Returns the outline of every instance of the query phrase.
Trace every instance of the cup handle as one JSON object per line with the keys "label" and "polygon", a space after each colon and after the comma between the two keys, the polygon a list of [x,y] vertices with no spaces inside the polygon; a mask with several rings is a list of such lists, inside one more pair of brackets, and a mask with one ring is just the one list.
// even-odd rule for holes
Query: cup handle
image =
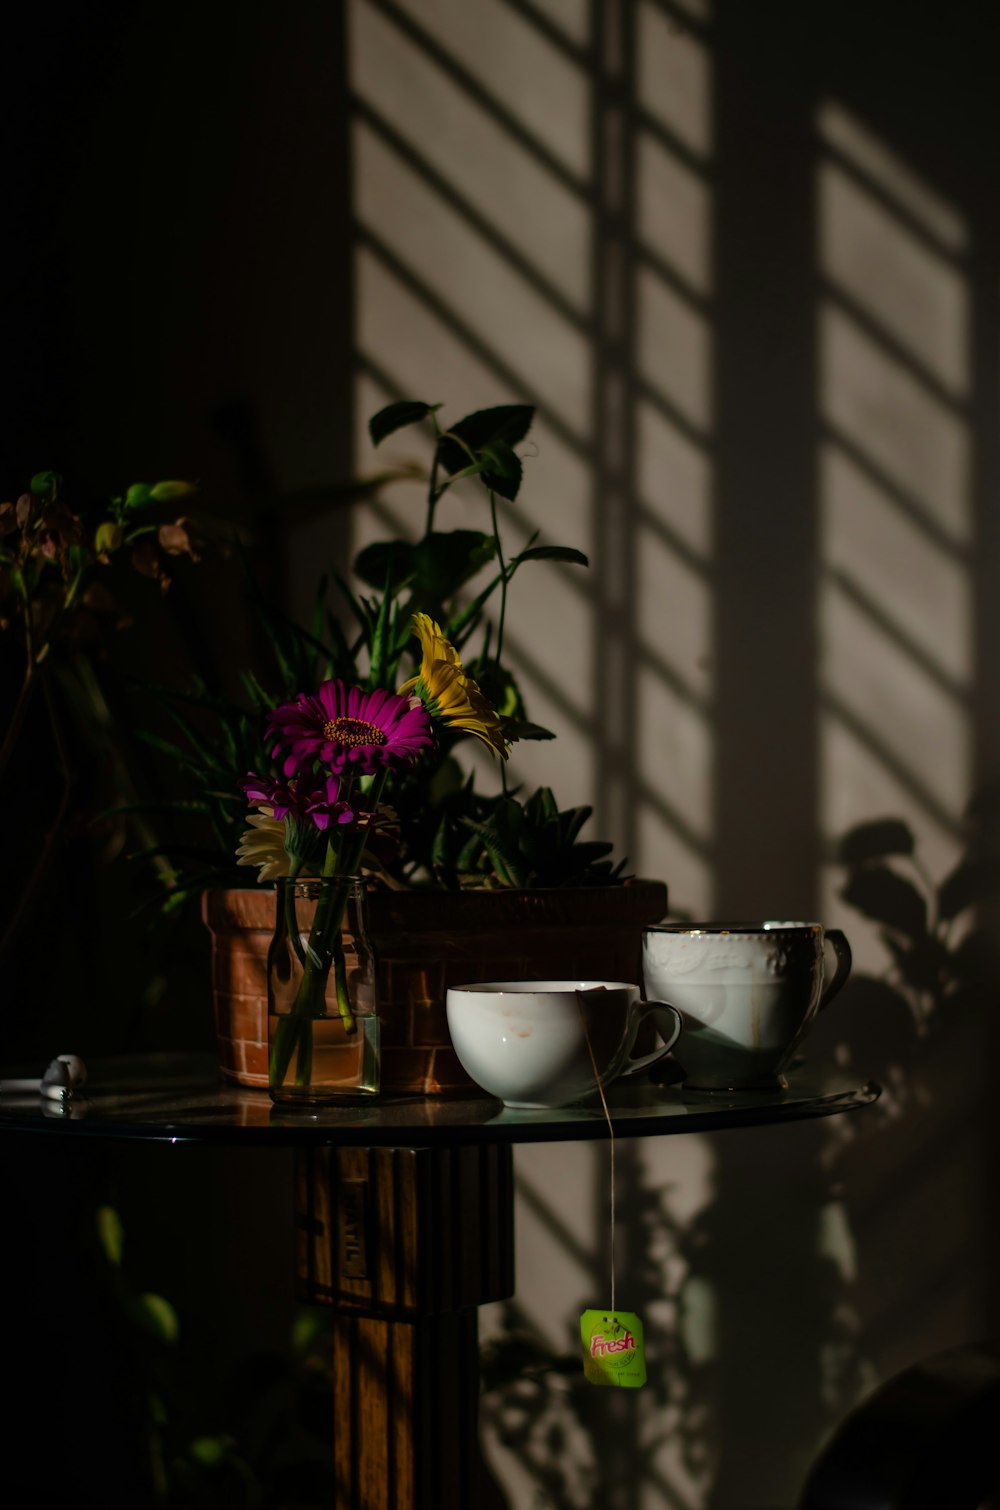
{"label": "cup handle", "polygon": [[852,951],[845,935],[839,928],[825,930],[825,940],[831,944],[836,958],[836,967],[833,977],[824,990],[819,1003],[819,1010],[823,1010],[839,991],[846,981],[852,967]]}
{"label": "cup handle", "polygon": [[[629,1059],[620,1073],[620,1077],[631,1075],[651,1066],[659,1061],[669,1053],[679,1037],[682,1026],[682,1019],[678,1010],[669,1004],[656,1001],[642,1001],[637,1004],[637,1027],[646,1016],[652,1014],[657,1018],[656,1027],[664,1041],[660,1048],[637,1059]],[[662,1022],[668,1014],[672,1019],[672,1027],[666,1031]]]}

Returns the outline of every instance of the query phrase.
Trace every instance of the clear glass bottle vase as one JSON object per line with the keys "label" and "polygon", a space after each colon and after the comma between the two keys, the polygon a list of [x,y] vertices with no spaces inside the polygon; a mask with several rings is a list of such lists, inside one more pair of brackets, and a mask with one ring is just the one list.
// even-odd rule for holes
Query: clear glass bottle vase
{"label": "clear glass bottle vase", "polygon": [[268,955],[268,1007],[269,1093],[277,1104],[315,1106],[347,1098],[368,1097],[378,1094],[380,1057],[379,1026],[375,1000],[373,958],[365,924],[365,887],[357,876],[337,875],[315,879],[283,878],[278,880],[275,929]]}

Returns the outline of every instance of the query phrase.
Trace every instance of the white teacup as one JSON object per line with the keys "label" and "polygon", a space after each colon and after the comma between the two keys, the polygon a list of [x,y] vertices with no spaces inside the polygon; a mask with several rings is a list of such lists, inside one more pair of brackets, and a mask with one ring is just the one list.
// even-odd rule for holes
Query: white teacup
{"label": "white teacup", "polygon": [[[675,1004],[683,1019],[683,1044],[678,1056],[689,1087],[710,1090],[772,1088],[781,1084],[781,1075],[818,1012],[835,996],[851,971],[851,950],[841,930],[825,930],[818,922],[777,922],[741,923],[662,924],[646,928],[643,935],[643,977],[646,990]],[[836,957],[832,978],[826,979],[826,944]]]}
{"label": "white teacup", "polygon": [[[642,1001],[639,986],[617,982],[537,980],[478,983],[448,988],[447,1013],[451,1038],[463,1068],[478,1085],[511,1107],[538,1108],[562,1106],[597,1094],[594,1067],[595,1062],[603,1084],[650,1066],[666,1055],[678,1037],[682,1023],[678,1011],[662,1003]],[[663,1042],[659,1049],[632,1061],[629,1056],[641,1023],[652,1014]]]}

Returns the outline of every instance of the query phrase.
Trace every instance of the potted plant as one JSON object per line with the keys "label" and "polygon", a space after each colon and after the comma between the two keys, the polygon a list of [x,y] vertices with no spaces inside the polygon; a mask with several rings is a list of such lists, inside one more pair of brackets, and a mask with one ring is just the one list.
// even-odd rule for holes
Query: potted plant
{"label": "potted plant", "polygon": [[[221,1068],[226,1076],[248,1085],[267,1085],[266,961],[275,926],[275,883],[294,863],[284,844],[285,825],[260,787],[249,798],[241,783],[273,773],[273,743],[265,738],[276,708],[335,683],[367,693],[379,689],[421,698],[435,716],[436,739],[417,766],[395,773],[390,810],[371,823],[361,863],[382,1031],[382,1083],[384,1090],[435,1093],[468,1087],[447,1034],[444,1004],[447,984],[499,976],[637,978],[642,926],[664,916],[667,890],[660,882],[634,882],[609,858],[612,845],[582,837],[590,808],[561,809],[548,788],[526,793],[514,779],[517,742],[554,736],[528,719],[520,689],[503,656],[508,595],[519,573],[540,563],[588,564],[581,551],[531,540],[514,555],[506,554],[498,525],[497,498],[517,499],[523,477],[519,447],[533,423],[532,407],[512,404],[478,412],[445,427],[438,406],[416,401],[388,405],[370,420],[375,445],[408,425],[424,425],[433,439],[422,534],[416,542],[393,538],[367,546],[353,562],[352,584],[339,574],[320,582],[310,626],[297,625],[259,592],[242,543],[235,544],[250,586],[259,650],[239,674],[240,693],[226,696],[200,682],[146,688],[170,714],[175,734],[142,728],[137,735],[166,761],[180,784],[151,803],[131,799],[117,810],[185,825],[166,838],[152,832],[140,849],[156,866],[162,907],[169,914],[197,894],[212,938],[212,983]],[[115,504],[111,531],[95,537],[98,557],[131,545],[140,510],[165,502],[175,485],[133,489]],[[483,488],[483,529],[439,529],[435,517],[444,493],[467,477]],[[488,791],[463,761],[463,745],[478,741],[492,749],[496,778]],[[160,551],[185,547],[184,520],[148,537]],[[381,472],[378,485],[415,473],[409,466]],[[256,885],[240,884],[248,867],[256,870]]]}
{"label": "potted plant", "polygon": [[[144,644],[162,637],[170,622],[170,578],[184,575],[219,531],[218,522],[192,510],[194,484],[176,480],[130,485],[114,497],[82,502],[56,471],[38,471],[16,501],[0,501],[0,785],[8,816],[5,838],[8,877],[0,898],[0,959],[15,944],[71,841],[86,842],[84,813],[113,802],[127,806],[138,796],[124,752],[126,723],[114,704],[125,647],[140,661]],[[153,829],[135,812],[130,831],[137,848],[157,849]],[[125,845],[122,821],[92,833],[104,850]],[[123,633],[141,619],[145,634]],[[170,874],[167,860],[156,857],[164,879]]]}

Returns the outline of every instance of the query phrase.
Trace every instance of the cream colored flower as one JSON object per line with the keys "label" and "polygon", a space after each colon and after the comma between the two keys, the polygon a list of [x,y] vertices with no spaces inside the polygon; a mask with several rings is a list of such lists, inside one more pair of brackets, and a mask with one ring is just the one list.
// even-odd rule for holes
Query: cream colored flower
{"label": "cream colored flower", "polygon": [[243,833],[236,852],[238,866],[259,866],[258,883],[262,884],[290,874],[290,859],[285,847],[285,821],[275,819],[271,808],[261,807],[258,813],[249,814],[247,820],[252,827]]}

